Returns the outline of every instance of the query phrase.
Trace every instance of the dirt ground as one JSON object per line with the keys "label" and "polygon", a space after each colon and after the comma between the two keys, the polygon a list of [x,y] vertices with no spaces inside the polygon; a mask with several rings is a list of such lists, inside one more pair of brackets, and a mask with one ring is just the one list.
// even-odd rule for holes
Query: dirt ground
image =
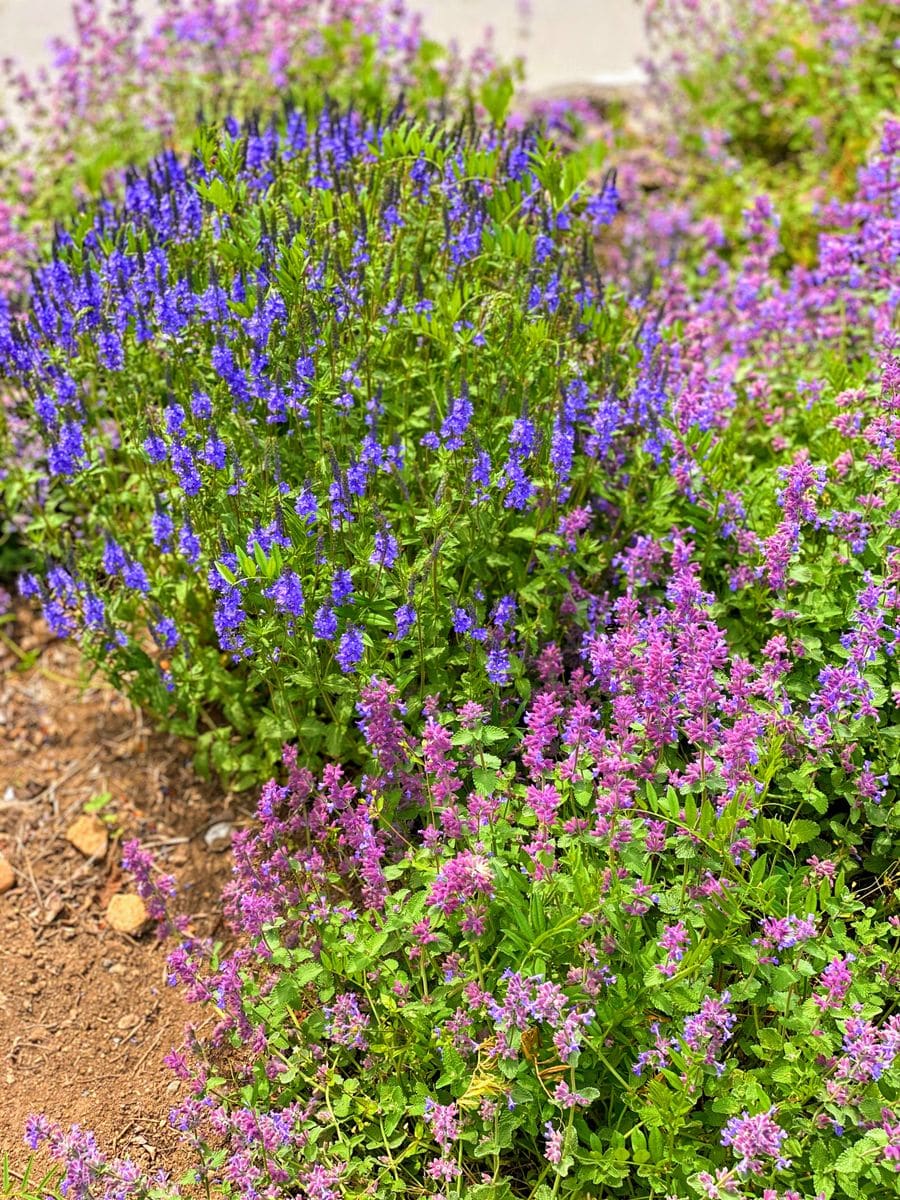
{"label": "dirt ground", "polygon": [[[250,800],[238,801],[193,775],[186,744],[152,732],[128,702],[103,685],[88,683],[75,646],[50,640],[43,626],[22,609],[14,624],[0,626],[0,850],[16,872],[15,886],[0,897],[0,1161],[5,1150],[16,1173],[29,1158],[21,1136],[25,1119],[32,1111],[94,1130],[102,1149],[178,1176],[190,1167],[166,1119],[180,1086],[162,1062],[166,1051],[181,1044],[184,1021],[200,1019],[165,982],[166,948],[152,932],[136,939],[112,931],[104,914],[111,894],[130,888],[119,867],[121,841],[138,836],[178,880],[180,910],[194,914],[193,932],[217,935],[219,892],[230,871],[230,852],[220,843],[210,850],[205,835],[213,822],[246,820]],[[110,831],[109,848],[102,861],[88,860],[64,837],[67,829],[92,798],[106,793],[111,797],[101,811]],[[38,661],[23,671],[21,651],[39,650]]]}

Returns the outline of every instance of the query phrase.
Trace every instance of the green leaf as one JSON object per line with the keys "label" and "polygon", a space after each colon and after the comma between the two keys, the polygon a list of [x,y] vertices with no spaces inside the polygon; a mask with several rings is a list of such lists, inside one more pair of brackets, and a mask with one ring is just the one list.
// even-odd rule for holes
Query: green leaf
{"label": "green leaf", "polygon": [[632,1156],[635,1162],[639,1164],[643,1164],[649,1160],[651,1156],[648,1147],[647,1139],[642,1129],[636,1127],[629,1133],[632,1149]]}
{"label": "green leaf", "polygon": [[486,798],[501,789],[504,781],[502,774],[496,770],[490,770],[480,767],[475,767],[472,772],[472,779],[475,793]]}
{"label": "green leaf", "polygon": [[249,579],[255,578],[257,573],[257,565],[255,559],[248,554],[239,546],[236,550],[236,556],[241,567],[244,576]]}
{"label": "green leaf", "polygon": [[513,1195],[510,1184],[506,1181],[500,1181],[496,1183],[480,1183],[468,1186],[465,1193],[467,1200],[513,1200]]}
{"label": "green leaf", "polygon": [[235,202],[235,197],[222,179],[217,177],[208,182],[198,181],[194,185],[201,197],[220,210],[229,213],[234,212]]}
{"label": "green leaf", "polygon": [[324,969],[320,963],[316,962],[306,962],[299,965],[292,966],[290,972],[290,977],[291,981],[298,989],[307,985],[322,975]]}
{"label": "green leaf", "polygon": [[84,812],[90,814],[99,813],[111,803],[113,795],[109,792],[102,792],[93,795],[87,800],[83,806]]}
{"label": "green leaf", "polygon": [[794,849],[798,846],[806,844],[819,836],[820,830],[819,824],[811,820],[805,819],[796,819],[790,823],[788,832],[790,849]]}

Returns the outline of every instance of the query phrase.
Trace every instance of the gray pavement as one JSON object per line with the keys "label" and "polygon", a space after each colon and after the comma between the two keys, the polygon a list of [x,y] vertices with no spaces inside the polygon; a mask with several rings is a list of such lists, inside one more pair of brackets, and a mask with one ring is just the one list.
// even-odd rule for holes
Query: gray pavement
{"label": "gray pavement", "polygon": [[527,36],[522,36],[521,0],[420,0],[414,5],[424,13],[426,29],[440,40],[456,38],[465,49],[475,45],[485,25],[494,28],[496,45],[505,56],[525,54],[527,67],[527,83],[535,91],[573,83],[635,84],[641,79],[637,59],[646,49],[638,0],[532,0],[527,6],[531,13],[526,23]]}

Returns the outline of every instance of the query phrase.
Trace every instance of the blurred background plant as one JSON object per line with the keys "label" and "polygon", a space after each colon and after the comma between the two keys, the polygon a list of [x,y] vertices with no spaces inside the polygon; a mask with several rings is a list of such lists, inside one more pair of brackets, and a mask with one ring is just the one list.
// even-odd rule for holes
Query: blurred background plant
{"label": "blurred background plant", "polygon": [[785,233],[779,266],[812,262],[816,248],[816,214],[823,201],[850,197],[858,165],[874,145],[885,116],[896,110],[900,47],[900,4],[895,0],[643,0],[652,53],[645,65],[648,76],[646,120],[666,159],[659,177],[665,182],[667,214],[657,217],[673,229],[688,219],[715,219],[730,240],[740,235],[741,215],[759,192],[770,196],[778,209]]}

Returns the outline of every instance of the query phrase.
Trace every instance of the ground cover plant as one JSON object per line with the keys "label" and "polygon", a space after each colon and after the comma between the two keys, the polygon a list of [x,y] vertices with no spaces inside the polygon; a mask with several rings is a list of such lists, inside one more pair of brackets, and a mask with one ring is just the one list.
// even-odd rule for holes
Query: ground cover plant
{"label": "ground cover plant", "polygon": [[[853,753],[880,745],[879,717],[826,697],[831,675],[808,670],[803,644],[774,633],[755,660],[730,651],[694,547],[678,537],[639,544],[622,557],[623,587],[579,638],[582,666],[567,671],[563,646],[547,645],[536,669],[538,688],[517,728],[492,727],[482,704],[443,705],[434,697],[414,728],[391,685],[375,679],[362,691],[357,715],[372,759],[355,780],[335,764],[316,776],[287,753],[288,781],[263,788],[256,831],[235,839],[235,877],[224,904],[241,948],[223,960],[189,940],[169,958],[173,979],[220,1017],[214,1033],[170,1060],[191,1091],[171,1117],[196,1147],[208,1186],[251,1198],[299,1186],[301,1195],[551,1196],[555,1195],[878,1196],[895,1187],[897,1163],[897,914],[890,890],[851,888],[861,841],[892,816],[893,796],[870,764],[854,773]],[[36,1120],[28,1133],[34,1145],[49,1141],[76,1181],[85,1172],[106,1195],[122,1186],[121,1166],[107,1163],[91,1144]],[[131,845],[125,862],[166,924],[172,882],[155,877],[150,856]],[[896,406],[900,363],[889,357],[874,408]],[[878,638],[889,645],[897,634],[888,622]]]}
{"label": "ground cover plant", "polygon": [[[250,1197],[300,1185],[301,1194],[839,1196],[880,1195],[895,1188],[897,1152],[895,987],[897,915],[888,870],[896,855],[896,731],[891,718],[895,677],[898,358],[876,349],[890,335],[891,279],[876,259],[856,290],[845,280],[847,320],[787,346],[793,358],[821,371],[813,402],[790,418],[747,408],[734,378],[707,420],[685,419],[702,379],[686,355],[709,313],[686,308],[671,372],[673,408],[663,423],[665,461],[676,485],[644,524],[679,522],[681,531],[635,538],[604,576],[574,580],[557,622],[559,638],[528,665],[536,687],[521,717],[491,722],[485,703],[431,699],[411,717],[392,685],[377,678],[361,689],[356,714],[370,757],[362,772],[331,766],[317,777],[289,750],[287,785],[268,784],[259,803],[260,832],[237,839],[235,880],[225,903],[240,949],[223,960],[190,941],[171,956],[172,977],[221,1018],[214,1034],[171,1060],[192,1091],[172,1117],[196,1146],[209,1185]],[[748,215],[756,241],[740,269],[721,272],[709,298],[726,309],[744,295],[753,362],[777,409],[780,387],[798,388],[775,349],[777,327],[762,318],[783,283],[763,269],[778,234],[765,207]],[[893,204],[899,127],[888,124],[879,153],[861,174],[853,232],[823,235],[823,264],[847,241],[883,246]],[[123,1171],[88,1142],[36,1121],[29,1134],[101,1188],[121,1188]],[[164,920],[170,884],[154,879],[147,856],[132,847],[127,862]],[[731,340],[709,343],[699,365],[730,366]],[[826,271],[805,279],[825,316]]]}
{"label": "ground cover plant", "polygon": [[[170,977],[198,1007],[199,1018],[169,1062],[186,1089],[171,1117],[199,1162],[183,1186],[247,1200],[398,1195],[543,1200],[564,1196],[794,1200],[894,1196],[900,1171],[897,854],[900,405],[900,120],[873,117],[875,39],[835,41],[818,6],[808,14],[827,77],[865,83],[819,162],[800,147],[788,170],[824,180],[823,204],[803,212],[803,252],[777,169],[767,196],[754,166],[778,130],[746,136],[733,180],[716,160],[683,229],[691,244],[631,296],[602,287],[593,267],[619,208],[614,177],[592,191],[581,181],[588,157],[563,160],[539,132],[468,122],[439,126],[332,105],[198,136],[191,160],[169,155],[59,234],[22,315],[7,311],[0,342],[22,411],[44,442],[43,478],[21,476],[43,509],[29,533],[47,561],[22,581],[60,632],[71,632],[160,713],[179,687],[214,720],[285,747],[277,775],[261,789],[255,826],[236,835],[224,946],[194,940],[170,879],[136,843],[123,860],[173,949]],[[179,1184],[105,1156],[90,1134],[35,1115],[26,1137],[61,1163],[67,1197],[169,1197]],[[793,105],[731,113],[730,121],[795,120],[819,102],[800,73]],[[795,5],[757,5],[789,45],[810,33]],[[707,94],[708,58],[678,74],[693,104]],[[741,218],[713,199],[741,194]],[[851,24],[870,8],[834,4]]]}

